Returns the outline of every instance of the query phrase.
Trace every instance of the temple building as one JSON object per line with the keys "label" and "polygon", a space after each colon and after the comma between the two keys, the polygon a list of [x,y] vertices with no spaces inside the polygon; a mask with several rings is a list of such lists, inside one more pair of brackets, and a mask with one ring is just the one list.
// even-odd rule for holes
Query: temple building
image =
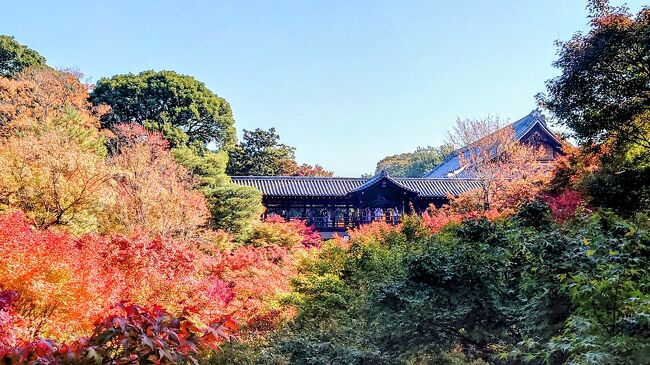
{"label": "temple building", "polygon": [[[263,204],[266,209],[265,215],[279,215],[287,219],[296,218],[305,220],[326,236],[335,232],[342,232],[362,224],[380,220],[395,224],[399,223],[403,215],[412,212],[421,213],[431,205],[438,207],[448,202],[449,196],[456,196],[479,187],[478,181],[464,173],[465,169],[461,164],[458,152],[454,151],[440,164],[421,178],[392,177],[384,170],[370,178],[322,177],[266,176],[232,176],[233,183],[258,188],[262,193]],[[541,113],[535,111],[510,125],[515,139],[523,143],[530,143],[545,149],[544,161],[550,161],[562,154],[562,143],[548,127]]]}
{"label": "temple building", "polygon": [[[550,162],[563,154],[562,149],[563,142],[549,129],[544,117],[538,110],[534,110],[530,114],[504,128],[512,128],[513,138],[519,142],[533,145],[542,148],[544,152],[543,161]],[[458,151],[454,151],[447,156],[444,161],[425,175],[425,178],[471,178],[465,166],[462,166],[462,160],[468,161],[468,158],[462,159],[459,156],[459,152],[464,154],[466,158],[469,154],[469,149],[466,147]]]}

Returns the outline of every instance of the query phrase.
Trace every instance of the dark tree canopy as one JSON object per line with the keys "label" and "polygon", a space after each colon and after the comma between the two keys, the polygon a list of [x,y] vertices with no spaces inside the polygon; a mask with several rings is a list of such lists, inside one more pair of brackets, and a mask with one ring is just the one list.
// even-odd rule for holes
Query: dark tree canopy
{"label": "dark tree canopy", "polygon": [[385,157],[377,163],[376,173],[386,169],[392,176],[407,177],[421,177],[443,161],[447,155],[453,151],[453,146],[445,145],[434,147],[430,146],[426,147],[419,147],[413,152],[399,154]]}
{"label": "dark tree canopy", "polygon": [[245,130],[242,141],[230,151],[230,157],[227,170],[228,175],[233,176],[245,176],[249,175],[262,176],[333,176],[333,172],[326,170],[321,165],[298,164],[295,159],[295,148],[279,142],[280,138],[274,127],[267,130],[263,130],[258,128],[253,131]]}
{"label": "dark tree canopy", "polygon": [[245,130],[242,141],[231,151],[227,171],[229,175],[234,176],[254,175],[259,176],[267,176],[290,175],[295,165],[295,148],[280,143],[280,138],[274,127],[267,130],[263,130],[258,128],[253,131]]}
{"label": "dark tree canopy", "polygon": [[109,104],[113,110],[102,119],[103,126],[108,127],[124,122],[136,122],[150,129],[161,131],[174,147],[191,142],[196,142],[221,149],[229,149],[235,142],[234,120],[230,106],[226,100],[216,95],[203,84],[192,77],[171,71],[145,71],[138,74],[122,74],[100,79],[91,95],[92,102],[96,104]]}
{"label": "dark tree canopy", "polygon": [[600,167],[588,173],[579,181],[577,188],[590,197],[590,202],[595,205],[605,207],[625,216],[650,207],[650,103],[650,8],[646,7],[633,17],[625,8],[614,8],[605,0],[593,0],[590,6],[592,13],[591,28],[587,34],[578,33],[569,41],[559,43],[559,59],[553,64],[561,70],[561,75],[547,82],[548,95],[539,95],[540,101],[554,113],[559,122],[573,130],[575,137],[598,157]]}
{"label": "dark tree canopy", "polygon": [[595,1],[590,7],[595,14],[592,18],[590,31],[586,34],[578,33],[568,42],[559,42],[559,59],[553,64],[561,70],[562,74],[548,82],[548,96],[541,95],[540,99],[558,118],[560,122],[573,130],[577,138],[583,142],[616,142],[650,147],[650,8],[644,8],[635,18],[624,9],[610,7],[606,1]]}
{"label": "dark tree canopy", "polygon": [[45,58],[35,51],[17,42],[13,37],[5,35],[0,35],[0,76],[9,77],[27,68],[35,66],[43,66],[46,62]]}

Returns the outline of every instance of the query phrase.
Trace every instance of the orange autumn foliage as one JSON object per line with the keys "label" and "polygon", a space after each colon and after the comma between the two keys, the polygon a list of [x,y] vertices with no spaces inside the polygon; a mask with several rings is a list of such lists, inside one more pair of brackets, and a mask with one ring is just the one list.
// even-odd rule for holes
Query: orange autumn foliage
{"label": "orange autumn foliage", "polygon": [[28,128],[33,124],[55,119],[64,114],[66,109],[71,108],[77,110],[83,117],[83,126],[90,128],[99,128],[99,117],[108,111],[107,106],[93,107],[88,100],[88,86],[83,84],[79,80],[81,74],[68,70],[59,71],[48,67],[29,68],[12,78],[0,78],[0,134],[6,134],[16,129]]}
{"label": "orange autumn foliage", "polygon": [[207,324],[214,318],[228,315],[238,322],[245,323],[274,311],[268,303],[279,293],[289,290],[289,279],[293,272],[293,261],[289,250],[276,246],[256,248],[250,246],[224,251],[215,251],[191,240],[180,240],[159,237],[152,239],[145,236],[97,235],[92,234],[75,237],[70,234],[35,230],[25,218],[24,214],[18,212],[0,217],[0,292],[15,292],[13,332],[28,340],[37,336],[43,336],[58,340],[69,340],[89,333],[95,320],[106,315],[115,303],[125,301],[147,305],[157,305],[175,314],[192,307],[197,320]]}
{"label": "orange autumn foliage", "polygon": [[86,86],[79,82],[77,75],[44,67],[26,70],[13,79],[0,78],[0,210],[22,209],[39,227],[46,228],[52,226],[60,227],[76,233],[80,233],[97,230],[97,215],[110,203],[113,196],[108,185],[110,175],[105,165],[105,150],[102,137],[98,129],[100,111],[88,103]]}
{"label": "orange autumn foliage", "polygon": [[437,209],[433,208],[422,214],[422,224],[429,229],[430,233],[435,233],[439,232],[442,228],[448,224],[453,223],[457,223],[461,222],[463,218],[463,214],[455,213],[449,209]]}
{"label": "orange autumn foliage", "polygon": [[21,322],[21,334],[33,337],[43,335],[59,335],[67,339],[89,329],[89,325],[94,320],[94,316],[102,311],[102,299],[98,296],[100,287],[97,268],[92,259],[85,259],[86,255],[95,256],[93,252],[76,246],[76,242],[69,235],[50,232],[39,232],[30,227],[22,213],[15,213],[4,217],[0,222],[0,289],[12,291],[17,294],[14,307]]}
{"label": "orange autumn foliage", "polygon": [[580,182],[584,180],[586,176],[598,171],[602,168],[602,158],[610,152],[610,148],[603,144],[593,144],[580,147],[567,146],[564,150],[567,153],[555,160],[552,173],[553,177],[550,182],[549,189],[557,194],[566,188],[575,189],[579,188]]}
{"label": "orange autumn foliage", "polygon": [[488,117],[481,119],[458,119],[452,132],[448,135],[449,143],[457,148],[457,154],[461,167],[459,171],[476,180],[481,187],[475,191],[466,193],[456,202],[456,206],[469,205],[464,207],[464,211],[489,210],[495,210],[499,211],[510,210],[518,204],[534,197],[548,182],[551,176],[549,167],[544,161],[544,153],[543,148],[532,143],[522,143],[515,136],[514,129],[509,126],[503,127],[499,118]]}
{"label": "orange autumn foliage", "polygon": [[70,231],[77,233],[97,230],[97,215],[111,202],[112,194],[107,183],[110,179],[103,157],[98,151],[97,140],[91,137],[83,136],[81,141],[71,134],[69,129],[57,123],[44,125],[43,130],[32,134],[15,135],[0,140],[0,210],[23,209],[38,227],[45,228],[52,226],[64,227]]}
{"label": "orange autumn foliage", "polygon": [[238,322],[252,324],[270,313],[274,316],[282,316],[287,314],[276,311],[272,304],[278,294],[290,292],[290,278],[296,273],[293,255],[285,248],[277,246],[260,247],[244,246],[223,253],[224,257],[219,266],[220,276],[213,289],[219,291],[221,296],[228,298],[225,306],[227,313],[232,313]]}
{"label": "orange autumn foliage", "polygon": [[313,227],[307,226],[304,221],[297,219],[291,219],[288,221],[278,215],[268,217],[263,221],[258,223],[254,226],[249,240],[252,245],[259,247],[263,247],[272,245],[276,245],[291,249],[302,247],[319,247],[322,242],[319,234]]}
{"label": "orange autumn foliage", "polygon": [[363,244],[369,244],[373,242],[379,242],[384,239],[388,235],[398,231],[398,227],[387,223],[384,221],[376,221],[371,223],[362,225],[360,227],[347,231],[351,241],[359,242]]}
{"label": "orange autumn foliage", "polygon": [[181,238],[196,237],[209,218],[209,214],[203,194],[193,188],[195,183],[191,174],[183,167],[176,163],[169,149],[168,143],[159,132],[150,132],[138,124],[121,124],[114,128],[115,134],[109,142],[114,151],[108,162],[112,168],[117,198],[114,204],[106,215],[103,225],[103,232],[113,232],[132,233],[145,230],[147,234]]}

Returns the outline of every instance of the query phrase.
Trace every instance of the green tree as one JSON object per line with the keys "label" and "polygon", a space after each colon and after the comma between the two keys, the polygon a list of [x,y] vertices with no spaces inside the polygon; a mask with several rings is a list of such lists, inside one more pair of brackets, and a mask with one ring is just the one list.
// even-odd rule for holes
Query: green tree
{"label": "green tree", "polygon": [[431,147],[433,146],[423,147],[418,147],[416,151],[412,152],[389,156],[385,157],[377,163],[376,174],[382,170],[387,170],[392,176],[409,177],[422,177],[429,171],[442,162],[454,149],[450,146],[446,144],[441,146]]}
{"label": "green tree", "polygon": [[227,169],[228,174],[232,176],[242,176],[246,175],[265,176],[292,175],[296,168],[295,155],[295,148],[280,143],[280,138],[274,127],[267,130],[263,130],[258,128],[253,131],[244,130],[243,140],[230,152],[230,158]]}
{"label": "green tree", "polygon": [[539,95],[540,100],[558,117],[560,122],[573,130],[575,137],[584,142],[616,142],[641,146],[650,150],[650,8],[646,7],[634,17],[624,9],[610,7],[606,1],[593,1],[592,8],[591,28],[587,34],[578,32],[568,42],[559,42],[559,58],[553,65],[561,70],[561,75],[547,82],[548,95]]}
{"label": "green tree", "polygon": [[91,101],[96,104],[109,104],[113,110],[102,118],[102,125],[108,128],[118,123],[135,122],[143,125],[149,129],[161,131],[174,147],[193,142],[226,150],[235,143],[234,120],[230,106],[226,100],[216,95],[203,84],[192,77],[171,71],[150,71],[133,74],[123,74],[99,80],[91,95]]}
{"label": "green tree", "polygon": [[172,152],[177,162],[188,169],[198,179],[197,186],[198,190],[202,192],[206,198],[207,204],[211,214],[211,223],[212,227],[230,232],[239,240],[245,239],[253,224],[260,218],[263,208],[261,201],[261,193],[253,187],[240,186],[232,183],[230,177],[225,174],[228,157],[225,152],[212,152],[202,148],[184,147],[174,148]]}
{"label": "green tree", "polygon": [[572,129],[576,138],[586,147],[603,147],[607,152],[600,159],[600,168],[588,174],[576,186],[590,196],[592,204],[612,209],[622,215],[632,215],[637,211],[650,208],[650,8],[646,7],[633,17],[625,8],[613,8],[605,1],[593,1],[591,5],[592,12],[591,29],[586,33],[577,33],[568,42],[559,42],[559,59],[553,64],[561,70],[561,75],[547,82],[548,94],[537,97],[558,119],[560,123]]}
{"label": "green tree", "polygon": [[44,66],[46,61],[39,53],[16,41],[13,36],[0,35],[0,76],[6,77],[10,77],[17,73],[18,73],[27,68],[35,66]]}
{"label": "green tree", "polygon": [[367,364],[464,364],[476,358],[475,364],[637,364],[646,363],[650,349],[649,329],[650,277],[646,269],[650,259],[647,219],[643,220],[644,225],[634,224],[607,213],[580,214],[561,226],[554,222],[546,204],[536,201],[521,207],[517,215],[499,220],[471,219],[447,226],[435,235],[420,234],[420,218],[410,217],[401,228],[381,230],[370,226],[353,233],[347,242],[328,241],[315,256],[303,261],[293,282],[294,292],[284,300],[296,308],[296,316],[264,343],[258,343],[259,364],[275,363],[318,364],[324,363]]}

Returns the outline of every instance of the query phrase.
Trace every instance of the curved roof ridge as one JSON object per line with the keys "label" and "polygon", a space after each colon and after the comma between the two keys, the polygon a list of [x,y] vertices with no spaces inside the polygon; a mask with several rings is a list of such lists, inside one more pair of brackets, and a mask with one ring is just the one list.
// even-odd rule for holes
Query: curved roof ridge
{"label": "curved roof ridge", "polygon": [[364,183],[358,187],[351,190],[348,194],[361,191],[377,183],[383,179],[386,179],[396,185],[403,189],[415,194],[419,194],[419,192],[412,189],[406,186],[405,186],[395,179],[391,177],[389,173],[386,169],[382,169],[381,171]]}

